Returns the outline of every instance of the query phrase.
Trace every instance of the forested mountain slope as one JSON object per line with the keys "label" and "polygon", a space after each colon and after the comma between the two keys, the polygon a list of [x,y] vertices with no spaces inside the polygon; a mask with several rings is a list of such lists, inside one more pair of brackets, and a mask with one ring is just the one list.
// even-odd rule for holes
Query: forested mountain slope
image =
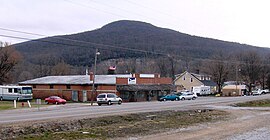
{"label": "forested mountain slope", "polygon": [[[93,63],[94,48],[98,47],[103,54],[99,57],[105,60],[115,58],[136,58],[148,56],[154,56],[147,53],[138,52],[130,50],[128,51],[122,48],[129,48],[141,50],[145,50],[151,52],[160,52],[166,54],[195,58],[208,58],[220,52],[225,52],[226,54],[239,53],[243,51],[255,51],[263,55],[263,54],[270,53],[270,49],[266,48],[261,48],[248,45],[201,37],[193,36],[172,30],[158,27],[145,22],[122,20],[124,21],[117,21],[106,25],[99,29],[70,35],[57,36],[44,38],[25,42],[14,45],[18,51],[22,53],[26,61],[35,64],[39,64],[46,60],[55,59],[64,61],[64,62],[74,66],[91,66]],[[77,41],[71,41],[73,40],[79,40]],[[92,43],[85,43],[90,42]]]}

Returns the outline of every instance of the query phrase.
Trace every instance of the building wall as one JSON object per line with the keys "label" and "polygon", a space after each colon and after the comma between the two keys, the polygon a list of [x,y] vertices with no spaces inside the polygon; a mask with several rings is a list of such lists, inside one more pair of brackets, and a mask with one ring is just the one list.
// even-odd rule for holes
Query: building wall
{"label": "building wall", "polygon": [[52,96],[58,96],[67,100],[72,100],[72,92],[75,91],[78,93],[78,101],[83,101],[83,91],[86,91],[87,93],[87,100],[90,101],[91,101],[91,97],[94,100],[96,100],[96,96],[100,93],[104,93],[107,92],[111,93],[115,93],[119,95],[119,93],[117,93],[115,85],[98,85],[95,93],[92,94],[92,86],[90,85],[70,85],[70,89],[67,88],[67,85],[53,85],[52,84],[53,88],[49,88],[52,86],[48,85],[28,85],[33,87],[33,98],[37,98],[44,99],[47,97]]}
{"label": "building wall", "polygon": [[203,85],[200,81],[190,74],[191,73],[186,72],[185,74],[180,76],[179,78],[178,76],[175,82],[176,87],[177,86],[182,86],[180,85],[184,86],[184,89],[192,91],[191,90],[193,89],[191,88],[195,86],[199,86]]}
{"label": "building wall", "polygon": [[234,89],[223,89],[222,92],[222,94],[220,95],[225,96],[242,96],[243,94],[244,93],[240,90],[242,89],[236,89],[238,90]]}
{"label": "building wall", "polygon": [[[136,84],[171,84],[172,82],[172,78],[162,78],[157,74],[155,74],[155,77],[140,77],[140,74],[136,74],[132,75],[136,78]],[[122,85],[126,84],[127,86],[128,82],[128,78],[124,78],[118,77],[116,79],[116,84],[120,84]]]}
{"label": "building wall", "polygon": [[[120,94],[116,89],[117,84],[126,85],[128,84],[128,78],[116,78],[116,84],[110,85],[107,85],[95,84],[95,88],[96,88],[94,93],[92,93],[92,85],[70,85],[58,84],[52,85],[48,84],[44,84],[28,85],[33,87],[33,97],[35,98],[39,98],[44,99],[47,97],[55,95],[63,98],[67,100],[72,100],[72,94],[75,90],[78,94],[78,101],[83,101],[83,92],[86,91],[87,93],[87,101],[96,100],[96,96],[101,93],[114,93],[120,96]],[[169,78],[160,78],[160,75],[156,74],[152,77],[142,77],[141,78],[139,74],[133,74],[136,78],[136,84],[171,84],[173,79]],[[148,96],[146,95],[142,95],[137,100],[137,101],[141,101],[148,100],[143,96]],[[22,85],[24,84],[19,84]]]}

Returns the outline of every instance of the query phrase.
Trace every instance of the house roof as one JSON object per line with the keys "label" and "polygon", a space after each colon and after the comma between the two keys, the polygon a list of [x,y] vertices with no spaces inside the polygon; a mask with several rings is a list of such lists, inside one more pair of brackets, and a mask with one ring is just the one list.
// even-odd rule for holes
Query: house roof
{"label": "house roof", "polygon": [[217,86],[217,84],[211,80],[201,80],[197,77],[204,76],[209,76],[211,75],[201,74],[190,73],[186,71],[180,74],[176,75],[178,77],[173,81],[176,81],[187,73],[189,74],[194,78],[200,82],[202,82],[200,83],[206,86]]}
{"label": "house roof", "polygon": [[159,85],[117,85],[117,90],[120,91],[144,91],[159,90],[174,90],[175,88],[175,86],[171,84],[163,84]]}
{"label": "house roof", "polygon": [[[88,75],[71,75],[67,76],[48,76],[34,79],[21,82],[18,83],[20,84],[92,84],[93,82],[94,81],[90,81],[90,76]],[[125,74],[123,75],[95,75],[95,83],[98,84],[116,84],[116,77],[121,77],[125,78],[132,77],[132,75],[130,74]]]}
{"label": "house roof", "polygon": [[191,73],[190,74],[196,77],[206,76],[210,76],[211,75],[200,73],[201,74]]}
{"label": "house roof", "polygon": [[218,85],[214,82],[210,80],[199,80],[206,86],[216,86]]}

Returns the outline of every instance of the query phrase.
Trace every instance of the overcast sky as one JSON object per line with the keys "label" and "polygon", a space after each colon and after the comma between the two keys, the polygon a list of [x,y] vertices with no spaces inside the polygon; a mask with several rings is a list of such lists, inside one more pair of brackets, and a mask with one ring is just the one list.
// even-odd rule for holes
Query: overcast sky
{"label": "overcast sky", "polygon": [[[28,38],[40,38],[40,36],[9,32],[2,29],[9,29],[40,34],[48,36],[71,34],[100,28],[104,25],[117,20],[135,20],[147,22],[159,27],[168,28],[188,34],[247,44],[263,47],[270,47],[270,20],[269,16],[270,12],[270,0],[1,0],[0,17],[0,35],[5,35]],[[15,43],[25,41],[11,38],[0,37],[0,41]]]}

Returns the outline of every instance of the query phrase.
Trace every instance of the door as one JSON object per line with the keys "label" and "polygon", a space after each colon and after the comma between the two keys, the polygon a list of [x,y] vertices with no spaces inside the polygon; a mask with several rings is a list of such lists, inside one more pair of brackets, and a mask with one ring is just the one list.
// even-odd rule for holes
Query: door
{"label": "door", "polygon": [[82,91],[83,95],[83,102],[86,102],[87,100],[87,91],[84,90]]}
{"label": "door", "polygon": [[77,103],[78,99],[78,91],[72,91],[72,101],[76,101]]}

